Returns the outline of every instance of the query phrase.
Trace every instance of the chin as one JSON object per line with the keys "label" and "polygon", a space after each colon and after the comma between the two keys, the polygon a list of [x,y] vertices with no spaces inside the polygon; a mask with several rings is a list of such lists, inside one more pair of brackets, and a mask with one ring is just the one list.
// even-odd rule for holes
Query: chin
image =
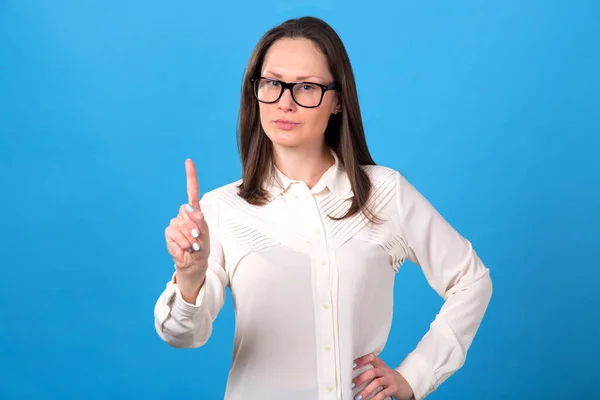
{"label": "chin", "polygon": [[291,131],[277,130],[273,130],[275,131],[266,132],[266,134],[274,145],[284,147],[288,147],[292,148],[301,146],[304,142],[299,138],[298,134]]}

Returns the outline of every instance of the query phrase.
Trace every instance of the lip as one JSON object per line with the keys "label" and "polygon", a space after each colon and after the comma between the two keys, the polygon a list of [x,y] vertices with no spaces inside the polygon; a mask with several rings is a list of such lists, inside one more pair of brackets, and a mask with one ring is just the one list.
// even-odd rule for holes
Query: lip
{"label": "lip", "polygon": [[279,129],[286,130],[291,130],[298,126],[299,124],[300,123],[294,121],[281,119],[278,119],[274,121],[274,122]]}

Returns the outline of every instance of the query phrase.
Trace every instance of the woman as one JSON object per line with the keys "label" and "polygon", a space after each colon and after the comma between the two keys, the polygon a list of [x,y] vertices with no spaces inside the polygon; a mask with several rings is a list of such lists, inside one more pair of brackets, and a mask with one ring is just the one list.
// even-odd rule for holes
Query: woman
{"label": "woman", "polygon": [[[375,165],[366,144],[352,69],[344,45],[331,27],[317,18],[291,19],[265,33],[251,56],[243,85],[238,131],[243,173],[242,179],[204,194],[201,201],[194,163],[186,159],[188,200],[165,231],[167,247],[175,262],[175,273],[155,305],[155,322],[158,335],[173,347],[194,348],[204,345],[211,335],[212,325],[224,303],[227,286],[231,289],[236,315],[234,350],[225,398],[231,400],[246,399],[422,399],[461,367],[490,300],[492,288],[489,273],[468,242],[454,230],[401,174],[389,168]],[[396,366],[389,367],[378,357],[388,338],[392,318],[394,277],[400,266],[407,259],[421,267],[429,283],[446,301],[417,348]]]}

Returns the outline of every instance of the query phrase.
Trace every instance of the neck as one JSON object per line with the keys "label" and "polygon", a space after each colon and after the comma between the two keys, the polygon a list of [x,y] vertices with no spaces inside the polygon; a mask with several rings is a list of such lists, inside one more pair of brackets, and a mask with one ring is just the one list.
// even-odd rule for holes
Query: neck
{"label": "neck", "polygon": [[325,146],[317,149],[303,149],[273,146],[273,160],[277,168],[290,179],[304,182],[310,189],[319,181],[322,176],[336,161]]}

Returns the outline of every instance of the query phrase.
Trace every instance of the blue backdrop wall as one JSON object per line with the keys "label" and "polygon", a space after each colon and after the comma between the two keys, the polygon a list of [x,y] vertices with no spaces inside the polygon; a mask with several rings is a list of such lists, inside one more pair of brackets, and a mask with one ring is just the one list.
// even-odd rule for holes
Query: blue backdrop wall
{"label": "blue backdrop wall", "polygon": [[[0,1],[0,222],[1,245],[0,399],[87,398],[222,398],[231,357],[234,317],[230,296],[215,325],[213,336],[204,348],[178,351],[161,342],[153,328],[153,305],[173,270],[164,242],[164,228],[186,198],[184,158],[196,160],[202,192],[238,179],[241,171],[234,138],[242,70],[254,45],[264,31],[287,18],[309,14],[327,19],[345,41],[355,70],[369,145],[377,162],[401,170],[462,234],[469,238],[492,272],[494,296],[465,366],[430,397],[434,399],[596,398],[600,331],[597,308],[599,272],[600,205],[598,152],[600,143],[600,7],[598,1],[369,1],[300,0],[287,2],[31,1]],[[417,343],[442,303],[416,267],[409,263],[399,272],[393,328],[382,358],[391,365],[397,364]]]}

